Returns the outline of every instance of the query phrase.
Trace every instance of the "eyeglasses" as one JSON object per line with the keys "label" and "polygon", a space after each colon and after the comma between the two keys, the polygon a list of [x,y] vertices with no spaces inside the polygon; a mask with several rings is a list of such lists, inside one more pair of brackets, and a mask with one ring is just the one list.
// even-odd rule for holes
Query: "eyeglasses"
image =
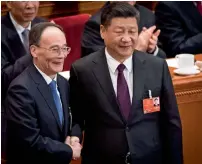
{"label": "eyeglasses", "polygon": [[38,47],[49,51],[53,54],[57,55],[61,54],[61,51],[65,56],[65,57],[70,53],[71,49],[71,48],[66,46],[62,47],[60,47],[56,46],[51,48],[47,48],[39,46],[36,47]]}

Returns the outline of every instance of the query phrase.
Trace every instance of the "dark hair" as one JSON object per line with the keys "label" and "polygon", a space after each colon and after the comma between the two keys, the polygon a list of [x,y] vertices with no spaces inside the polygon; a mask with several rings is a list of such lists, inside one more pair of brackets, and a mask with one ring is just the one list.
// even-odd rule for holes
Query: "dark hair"
{"label": "dark hair", "polygon": [[111,21],[113,18],[122,17],[122,18],[135,17],[137,21],[138,24],[139,20],[139,12],[135,7],[131,5],[126,2],[115,2],[111,3],[103,9],[102,13],[101,14],[101,24],[106,27],[110,25]]}
{"label": "dark hair", "polygon": [[41,36],[44,30],[49,27],[55,27],[59,29],[64,33],[63,28],[60,26],[56,24],[49,22],[41,22],[43,23],[38,23],[33,26],[29,34],[29,43],[30,47],[32,45],[37,45],[38,47],[41,37]]}

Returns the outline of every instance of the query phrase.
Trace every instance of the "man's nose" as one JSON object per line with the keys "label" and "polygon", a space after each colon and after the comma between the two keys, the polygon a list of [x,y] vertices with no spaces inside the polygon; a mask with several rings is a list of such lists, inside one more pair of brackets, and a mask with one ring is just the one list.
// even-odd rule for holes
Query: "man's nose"
{"label": "man's nose", "polygon": [[27,1],[26,6],[26,8],[33,8],[35,5],[36,1]]}
{"label": "man's nose", "polygon": [[122,37],[121,41],[126,42],[130,42],[131,41],[131,37],[127,34],[126,34]]}

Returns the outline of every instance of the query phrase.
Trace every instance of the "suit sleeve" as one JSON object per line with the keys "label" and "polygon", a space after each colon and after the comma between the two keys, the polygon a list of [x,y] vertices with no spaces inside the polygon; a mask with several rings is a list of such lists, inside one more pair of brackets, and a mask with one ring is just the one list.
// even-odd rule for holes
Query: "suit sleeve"
{"label": "suit sleeve", "polygon": [[199,33],[194,36],[191,37],[187,35],[185,29],[183,25],[177,16],[174,10],[175,9],[170,7],[163,2],[159,2],[156,8],[156,13],[155,11],[156,17],[156,23],[158,27],[161,31],[160,37],[159,38],[162,43],[168,57],[174,57],[176,54],[181,53],[197,53],[202,52],[202,33]]}
{"label": "suit sleeve", "polygon": [[32,97],[27,90],[27,89],[20,85],[14,85],[9,88],[8,93],[6,100],[7,105],[7,109],[6,111],[8,119],[8,131],[10,131],[13,139],[17,140],[18,144],[26,150],[31,151],[32,155],[38,157],[43,157],[44,160],[51,161],[54,163],[68,164],[72,158],[72,149],[67,145],[61,142],[52,139],[48,137],[45,137],[40,134],[40,130],[38,125],[37,114],[35,110],[36,105]]}
{"label": "suit sleeve", "polygon": [[166,164],[183,164],[182,141],[182,129],[180,117],[179,113],[176,99],[171,78],[166,61],[164,61],[163,72],[162,86],[163,88],[161,96],[160,105],[161,103],[161,123],[160,123],[162,135],[163,147],[163,163]]}
{"label": "suit sleeve", "polygon": [[71,135],[79,137],[81,142],[82,142],[82,132],[84,129],[84,114],[85,114],[82,107],[83,106],[82,89],[79,82],[77,73],[74,67],[74,65],[73,64],[70,70],[70,78],[69,82],[70,86],[70,104],[72,111],[73,124],[72,129]]}
{"label": "suit sleeve", "polygon": [[[162,58],[162,59],[166,59],[166,53],[160,48],[162,47],[160,42],[159,41],[157,42],[158,50],[157,55],[155,56]],[[156,22],[155,20],[155,16],[151,11],[150,15],[151,13],[150,17],[151,19],[150,21],[151,25],[150,23],[149,27],[154,26]],[[145,19],[144,17],[143,19]]]}
{"label": "suit sleeve", "polygon": [[101,49],[104,47],[104,42],[100,35],[100,26],[96,21],[90,20],[86,23],[84,30],[82,40],[82,45],[81,43],[82,47],[81,48],[82,52],[81,56],[83,57],[88,55]]}
{"label": "suit sleeve", "polygon": [[32,62],[32,58],[31,55],[26,55],[22,57],[17,60],[16,60],[14,64],[11,64],[9,60],[8,59],[8,55],[12,53],[9,52],[9,48],[3,43],[2,42],[1,59],[1,78],[2,98],[0,99],[4,100],[6,95],[7,90],[11,81],[24,71],[25,68]]}
{"label": "suit sleeve", "polygon": [[160,48],[158,48],[158,51],[157,56],[163,59],[166,59],[166,55],[164,51]]}

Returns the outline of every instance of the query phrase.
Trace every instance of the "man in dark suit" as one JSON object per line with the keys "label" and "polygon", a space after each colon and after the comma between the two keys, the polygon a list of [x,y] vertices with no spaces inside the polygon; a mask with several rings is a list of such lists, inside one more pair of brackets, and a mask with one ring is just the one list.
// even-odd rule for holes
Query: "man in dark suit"
{"label": "man in dark suit", "polygon": [[[149,53],[155,55],[153,56],[158,56],[162,58],[166,58],[166,54],[157,46],[158,37],[160,33],[160,29],[155,32],[154,32],[156,28],[154,25],[155,25],[155,17],[153,13],[148,9],[142,6],[135,3],[135,1],[131,1],[127,3],[129,3],[134,6],[138,10],[140,15],[140,19],[138,24],[139,28],[138,29],[140,34],[139,37],[138,45],[136,47],[137,50]],[[100,30],[101,14],[104,8],[108,7],[110,3],[111,2],[107,2],[99,11],[88,20],[85,26],[82,39],[82,46],[81,48],[82,52],[81,56],[83,57],[88,55],[103,48],[104,46],[104,42],[100,35]],[[149,29],[147,30],[145,32],[145,29]]]}
{"label": "man in dark suit", "polygon": [[[28,40],[25,40],[26,43],[24,44],[23,32],[26,29],[30,30],[33,25],[40,22],[44,22],[45,20],[41,18],[36,18],[37,12],[38,12],[39,2],[37,1],[32,1],[34,2],[29,1],[27,1],[22,2],[7,2],[7,5],[10,11],[7,15],[1,17],[1,71],[2,85],[1,83],[2,89],[2,100],[6,97],[6,92],[11,81],[17,76],[30,64],[32,59],[30,54],[29,56],[28,48],[24,46],[28,43]],[[29,38],[24,38],[27,39]]]}
{"label": "man in dark suit", "polygon": [[33,57],[33,62],[15,79],[11,82],[6,99],[6,113],[8,121],[7,131],[8,135],[7,144],[7,157],[8,163],[37,164],[35,163],[69,164],[72,158],[77,158],[80,156],[81,146],[79,140],[70,142],[71,117],[69,113],[69,89],[68,82],[61,76],[56,73],[62,71],[65,57],[70,53],[70,47],[67,47],[65,35],[61,27],[52,23],[39,23],[33,27],[30,33],[30,50]]}
{"label": "man in dark suit", "polygon": [[195,2],[192,1],[188,2],[174,1],[176,2],[169,2],[163,1],[165,2],[159,2],[156,8],[156,21],[157,27],[161,30],[161,34],[159,38],[160,42],[162,43],[163,49],[166,53],[168,58],[169,57],[175,57],[176,54],[184,53],[188,53],[195,54],[202,53],[202,3],[201,1]]}
{"label": "man in dark suit", "polygon": [[[175,96],[171,79],[166,61],[148,54],[138,51],[133,52],[137,42],[138,34],[138,27],[137,23],[138,17],[137,10],[126,2],[117,2],[111,4],[103,10],[101,17],[101,36],[104,40],[106,47],[90,55],[75,62],[70,71],[70,103],[72,111],[73,120],[73,124],[78,130],[85,130],[82,157],[82,164],[123,164],[127,163],[132,164],[182,164],[182,134],[181,123]],[[150,97],[160,97],[160,111],[156,112],[152,112],[144,114],[144,110],[148,108],[147,104],[143,104],[143,100],[151,102],[151,108],[153,108],[153,101]]]}

